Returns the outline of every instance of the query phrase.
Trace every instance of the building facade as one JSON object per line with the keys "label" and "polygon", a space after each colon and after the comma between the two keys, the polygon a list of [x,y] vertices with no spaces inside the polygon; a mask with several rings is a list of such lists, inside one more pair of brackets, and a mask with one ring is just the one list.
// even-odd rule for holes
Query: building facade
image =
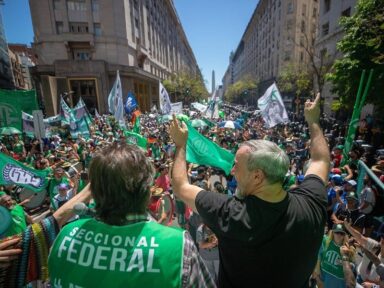
{"label": "building facade", "polygon": [[[284,67],[290,64],[308,66],[309,60],[309,56],[305,49],[313,50],[313,40],[316,36],[317,22],[319,7],[318,0],[260,0],[248,24],[237,48],[230,57],[230,64],[223,80],[224,90],[230,85],[240,80],[246,76],[249,76],[260,82],[263,86],[267,87],[277,78]],[[285,101],[290,103],[292,99],[285,99]]]}
{"label": "building facade", "polygon": [[[320,55],[326,55],[325,61],[328,61],[330,66],[337,58],[343,56],[336,48],[337,41],[340,41],[343,36],[343,32],[339,24],[340,18],[343,16],[348,17],[355,13],[356,0],[320,0],[319,27],[319,31],[315,45],[316,51],[319,51]],[[323,88],[322,95],[324,98],[324,111],[327,115],[332,114],[332,102],[338,98],[337,95],[331,94],[331,83],[326,82]]]}
{"label": "building facade", "polygon": [[11,66],[9,57],[7,44],[4,29],[2,17],[2,5],[4,5],[3,0],[0,0],[0,89],[13,89],[14,85],[11,70]]}
{"label": "building facade", "polygon": [[171,0],[29,0],[35,36],[33,46],[37,59],[37,65],[34,69],[34,75],[38,83],[38,92],[42,95],[48,116],[57,114],[60,95],[73,90],[68,101],[73,106],[81,96],[91,112],[95,109],[102,113],[108,112],[107,98],[116,76],[116,71],[119,70],[122,84],[124,99],[130,90],[134,93],[142,111],[149,111],[153,105],[158,105],[159,81],[166,79],[172,75],[183,72],[201,76],[195,57],[184,32],[172,1]]}
{"label": "building facade", "polygon": [[31,48],[24,44],[8,44],[9,54],[10,59],[11,63],[12,73],[14,84],[16,89],[25,90],[29,90],[34,89],[31,76],[30,72],[30,68],[34,66],[36,61],[33,53]]}

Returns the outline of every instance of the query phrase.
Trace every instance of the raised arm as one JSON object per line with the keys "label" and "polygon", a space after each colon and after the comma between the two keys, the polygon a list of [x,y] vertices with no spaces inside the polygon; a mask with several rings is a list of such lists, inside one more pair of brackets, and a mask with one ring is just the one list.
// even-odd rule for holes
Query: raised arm
{"label": "raised arm", "polygon": [[312,103],[309,99],[305,104],[304,113],[309,128],[311,140],[310,150],[311,158],[310,164],[307,171],[305,175],[314,174],[318,176],[322,179],[325,184],[328,180],[329,169],[330,165],[330,155],[328,146],[322,131],[319,123],[320,113],[320,93],[317,93],[316,99]]}
{"label": "raised arm", "polygon": [[172,169],[171,180],[173,191],[177,197],[190,207],[193,211],[197,212],[195,204],[195,200],[197,195],[202,189],[198,186],[192,185],[188,182],[186,162],[186,145],[188,137],[188,130],[185,124],[183,122],[180,127],[175,115],[173,115],[173,120],[170,126],[170,134],[176,146],[176,150],[174,163]]}

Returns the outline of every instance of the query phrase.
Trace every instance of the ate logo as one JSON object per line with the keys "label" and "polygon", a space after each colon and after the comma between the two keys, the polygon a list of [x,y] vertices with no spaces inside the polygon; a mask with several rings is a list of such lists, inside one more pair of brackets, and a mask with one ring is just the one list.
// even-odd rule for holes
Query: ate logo
{"label": "ate logo", "polygon": [[18,116],[17,118],[17,113],[16,109],[12,106],[8,104],[4,103],[0,103],[0,122],[2,126],[13,126],[19,122],[20,120]]}
{"label": "ate logo", "polygon": [[200,139],[193,139],[191,143],[194,151],[201,156],[207,156],[209,149],[206,143]]}
{"label": "ate logo", "polygon": [[2,174],[4,180],[9,183],[14,183],[19,184],[30,185],[36,188],[41,188],[44,184],[42,178],[37,176],[33,173],[29,171],[15,165],[11,164],[8,163],[3,169]]}

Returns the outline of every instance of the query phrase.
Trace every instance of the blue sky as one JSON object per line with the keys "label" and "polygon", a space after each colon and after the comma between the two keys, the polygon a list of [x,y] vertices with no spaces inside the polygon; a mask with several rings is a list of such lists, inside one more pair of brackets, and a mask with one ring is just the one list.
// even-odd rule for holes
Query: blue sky
{"label": "blue sky", "polygon": [[[216,85],[221,84],[222,78],[229,63],[229,56],[231,51],[235,50],[255,8],[258,0],[174,0],[174,4],[183,27],[196,58],[198,64],[202,71],[208,91],[211,91],[211,80],[212,70],[215,70],[216,78]],[[12,43],[21,43],[30,44],[33,40],[33,32],[29,8],[28,0],[4,0],[5,5],[1,7],[3,14],[3,21],[7,42]]]}

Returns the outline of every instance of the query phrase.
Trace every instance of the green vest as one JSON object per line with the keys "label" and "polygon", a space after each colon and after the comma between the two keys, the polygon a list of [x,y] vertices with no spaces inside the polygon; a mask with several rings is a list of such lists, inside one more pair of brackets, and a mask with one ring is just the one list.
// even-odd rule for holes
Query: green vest
{"label": "green vest", "polygon": [[152,222],[141,222],[124,226],[111,226],[93,219],[83,219],[68,224],[61,230],[52,247],[48,261],[51,283],[56,287],[104,287],[181,287],[181,283],[183,256],[184,231],[178,228],[168,227]]}
{"label": "green vest", "polygon": [[323,248],[321,259],[321,270],[336,277],[340,279],[344,279],[344,275],[341,256],[340,251],[340,246],[337,246],[334,241],[331,241],[328,246],[329,247],[326,247],[327,237],[323,237],[322,250]]}
{"label": "green vest", "polygon": [[13,209],[9,211],[11,215],[12,219],[11,225],[10,226],[3,236],[4,238],[7,237],[15,235],[20,234],[27,228],[27,224],[25,219],[25,215],[23,207],[19,205],[15,205]]}

